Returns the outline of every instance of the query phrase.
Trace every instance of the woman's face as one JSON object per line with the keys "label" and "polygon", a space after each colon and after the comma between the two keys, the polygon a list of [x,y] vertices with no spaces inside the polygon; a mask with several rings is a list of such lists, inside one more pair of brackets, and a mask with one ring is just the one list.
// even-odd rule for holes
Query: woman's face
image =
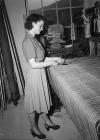
{"label": "woman's face", "polygon": [[41,21],[36,22],[38,23],[33,23],[33,29],[35,33],[36,34],[40,34],[40,33],[43,29],[44,23],[45,22],[41,20]]}

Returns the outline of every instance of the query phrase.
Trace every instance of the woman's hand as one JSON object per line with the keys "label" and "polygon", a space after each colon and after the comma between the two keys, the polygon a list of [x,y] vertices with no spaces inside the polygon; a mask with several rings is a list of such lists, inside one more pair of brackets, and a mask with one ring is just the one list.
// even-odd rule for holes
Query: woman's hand
{"label": "woman's hand", "polygon": [[[45,59],[44,62],[49,62],[52,63],[52,62],[55,63],[56,61],[57,65],[61,65],[64,64],[66,62],[66,59],[64,59],[60,57],[47,57]],[[53,65],[56,65],[56,64],[53,64]],[[52,65],[52,64],[51,64]]]}
{"label": "woman's hand", "polygon": [[60,64],[64,64],[65,60],[65,59],[58,57],[57,62]]}
{"label": "woman's hand", "polygon": [[51,61],[51,66],[56,66],[60,64],[56,61]]}

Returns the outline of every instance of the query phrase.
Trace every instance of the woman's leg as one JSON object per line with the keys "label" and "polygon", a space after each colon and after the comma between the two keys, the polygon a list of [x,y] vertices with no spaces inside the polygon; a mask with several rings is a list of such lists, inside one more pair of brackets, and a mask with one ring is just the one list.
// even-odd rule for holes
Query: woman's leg
{"label": "woman's leg", "polygon": [[39,128],[38,127],[38,123],[39,115],[35,112],[33,113],[29,113],[28,116],[31,126],[31,129],[38,134],[40,134]]}
{"label": "woman's leg", "polygon": [[50,116],[48,114],[42,113],[42,117],[45,123],[45,126],[48,131],[50,128],[51,128],[55,130],[59,129],[61,127],[58,125],[54,124],[50,118]]}
{"label": "woman's leg", "polygon": [[44,113],[41,114],[41,115],[45,123],[45,124],[52,125],[53,125],[53,123],[50,118],[48,114]]}
{"label": "woman's leg", "polygon": [[40,131],[38,126],[39,114],[38,114],[35,112],[33,113],[28,114],[28,117],[30,121],[31,127],[31,134],[35,137],[36,135],[39,139],[43,139],[46,138],[46,135],[44,134]]}

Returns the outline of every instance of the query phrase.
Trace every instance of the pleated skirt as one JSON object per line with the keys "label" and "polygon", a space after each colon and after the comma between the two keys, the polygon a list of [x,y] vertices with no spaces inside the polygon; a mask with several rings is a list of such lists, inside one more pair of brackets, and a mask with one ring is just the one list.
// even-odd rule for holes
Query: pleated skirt
{"label": "pleated skirt", "polygon": [[34,113],[32,112],[37,111],[37,113],[42,113],[40,112],[48,113],[49,109],[50,111],[50,106],[52,105],[50,93],[49,87],[46,75],[46,71],[43,67],[43,69],[35,69],[29,68],[27,72],[27,76],[25,82],[25,103],[24,101],[25,105],[25,111],[28,113]]}

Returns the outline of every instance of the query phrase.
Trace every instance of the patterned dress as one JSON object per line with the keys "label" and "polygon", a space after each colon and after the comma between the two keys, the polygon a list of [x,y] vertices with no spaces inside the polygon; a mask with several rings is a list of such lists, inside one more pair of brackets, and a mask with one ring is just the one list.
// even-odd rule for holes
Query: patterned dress
{"label": "patterned dress", "polygon": [[40,112],[48,113],[48,112],[52,103],[51,104],[51,99],[49,90],[48,83],[46,75],[46,70],[45,68],[41,68],[35,69],[37,68],[32,68],[28,61],[29,59],[34,58],[38,62],[44,61],[45,53],[43,48],[39,42],[38,42],[36,38],[32,38],[34,37],[30,34],[27,34],[24,39],[22,45],[23,53],[25,57],[28,67],[26,75],[27,75],[25,81],[25,109],[27,112],[28,113],[34,113],[32,112],[37,111],[37,113],[42,113]]}

